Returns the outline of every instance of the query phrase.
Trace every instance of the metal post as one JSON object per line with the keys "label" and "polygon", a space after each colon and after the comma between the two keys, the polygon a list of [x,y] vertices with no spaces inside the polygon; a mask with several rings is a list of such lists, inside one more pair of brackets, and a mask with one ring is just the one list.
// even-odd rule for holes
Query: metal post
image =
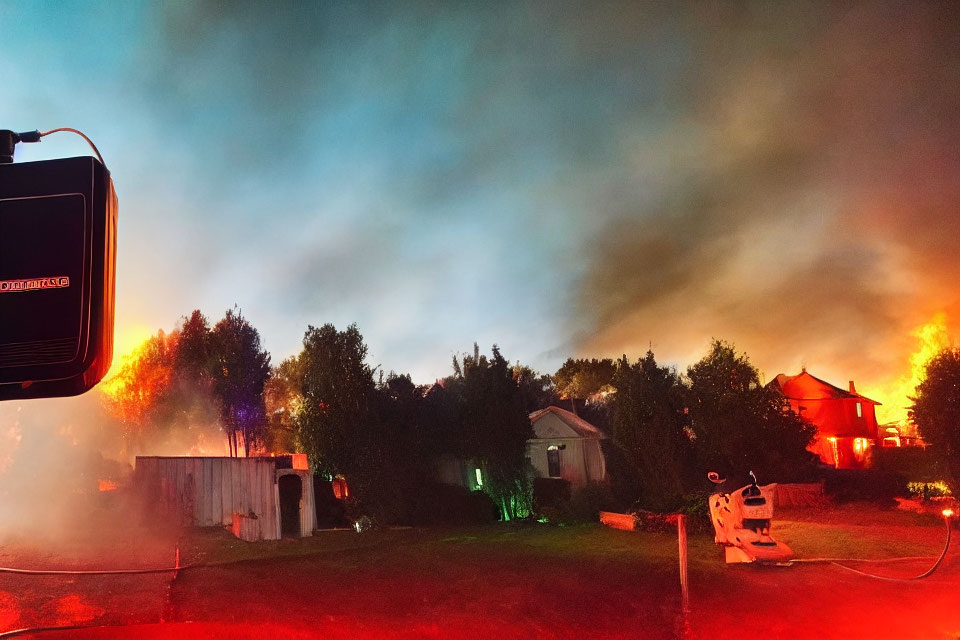
{"label": "metal post", "polygon": [[677,520],[678,532],[679,563],[681,594],[681,603],[683,615],[686,615],[689,611],[688,569],[687,538],[685,519],[685,514],[678,514]]}

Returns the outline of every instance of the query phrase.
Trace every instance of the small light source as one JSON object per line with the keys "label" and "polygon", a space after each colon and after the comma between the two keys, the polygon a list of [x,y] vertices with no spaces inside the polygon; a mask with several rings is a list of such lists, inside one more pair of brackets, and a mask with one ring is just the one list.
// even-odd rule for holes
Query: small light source
{"label": "small light source", "polygon": [[953,516],[955,514],[954,513],[953,509],[948,508],[943,510],[942,509],[942,514],[945,518],[949,518]]}
{"label": "small light source", "polygon": [[478,487],[482,487],[483,485],[483,481],[481,469],[477,468],[475,470],[476,483]]}

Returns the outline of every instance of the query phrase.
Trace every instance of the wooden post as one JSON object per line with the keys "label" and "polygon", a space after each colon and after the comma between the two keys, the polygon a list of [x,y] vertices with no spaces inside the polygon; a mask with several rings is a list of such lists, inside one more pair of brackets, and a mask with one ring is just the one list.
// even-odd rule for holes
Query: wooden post
{"label": "wooden post", "polygon": [[684,514],[678,514],[677,520],[678,532],[679,560],[680,581],[681,589],[681,600],[682,612],[685,616],[689,611],[688,571],[687,544],[687,534]]}

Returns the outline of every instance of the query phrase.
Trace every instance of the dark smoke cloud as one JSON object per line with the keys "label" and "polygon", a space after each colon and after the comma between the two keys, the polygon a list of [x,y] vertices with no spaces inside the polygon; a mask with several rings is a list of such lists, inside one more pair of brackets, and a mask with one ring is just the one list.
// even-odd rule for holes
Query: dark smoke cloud
{"label": "dark smoke cloud", "polygon": [[748,9],[702,8],[686,17],[687,32],[697,52],[675,86],[674,96],[685,115],[643,158],[663,154],[672,173],[653,186],[652,203],[633,208],[599,197],[593,208],[620,212],[608,218],[587,245],[586,269],[578,291],[583,352],[638,352],[652,342],[686,365],[713,335],[733,340],[772,376],[805,364],[842,384],[849,376],[874,385],[903,373],[910,347],[909,332],[938,311],[958,311],[954,283],[960,267],[960,151],[960,45],[957,8],[950,4],[876,4],[854,7],[805,5],[784,16],[770,4],[753,2]]}

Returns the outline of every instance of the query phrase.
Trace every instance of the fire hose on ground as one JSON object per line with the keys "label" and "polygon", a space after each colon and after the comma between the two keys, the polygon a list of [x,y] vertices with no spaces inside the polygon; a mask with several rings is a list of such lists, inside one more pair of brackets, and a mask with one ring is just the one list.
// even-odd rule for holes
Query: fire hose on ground
{"label": "fire hose on ground", "polygon": [[920,580],[932,576],[942,564],[947,554],[951,541],[952,529],[951,518],[953,514],[952,510],[948,509],[943,511],[944,520],[947,531],[946,541],[942,550],[935,562],[927,571],[915,576],[904,578],[882,576],[862,571],[840,563],[845,562],[871,562],[875,563],[927,559],[927,557],[913,557],[882,559],[830,558],[794,559],[790,562],[806,563],[831,564],[856,574],[880,580],[894,582],[908,582]]}

